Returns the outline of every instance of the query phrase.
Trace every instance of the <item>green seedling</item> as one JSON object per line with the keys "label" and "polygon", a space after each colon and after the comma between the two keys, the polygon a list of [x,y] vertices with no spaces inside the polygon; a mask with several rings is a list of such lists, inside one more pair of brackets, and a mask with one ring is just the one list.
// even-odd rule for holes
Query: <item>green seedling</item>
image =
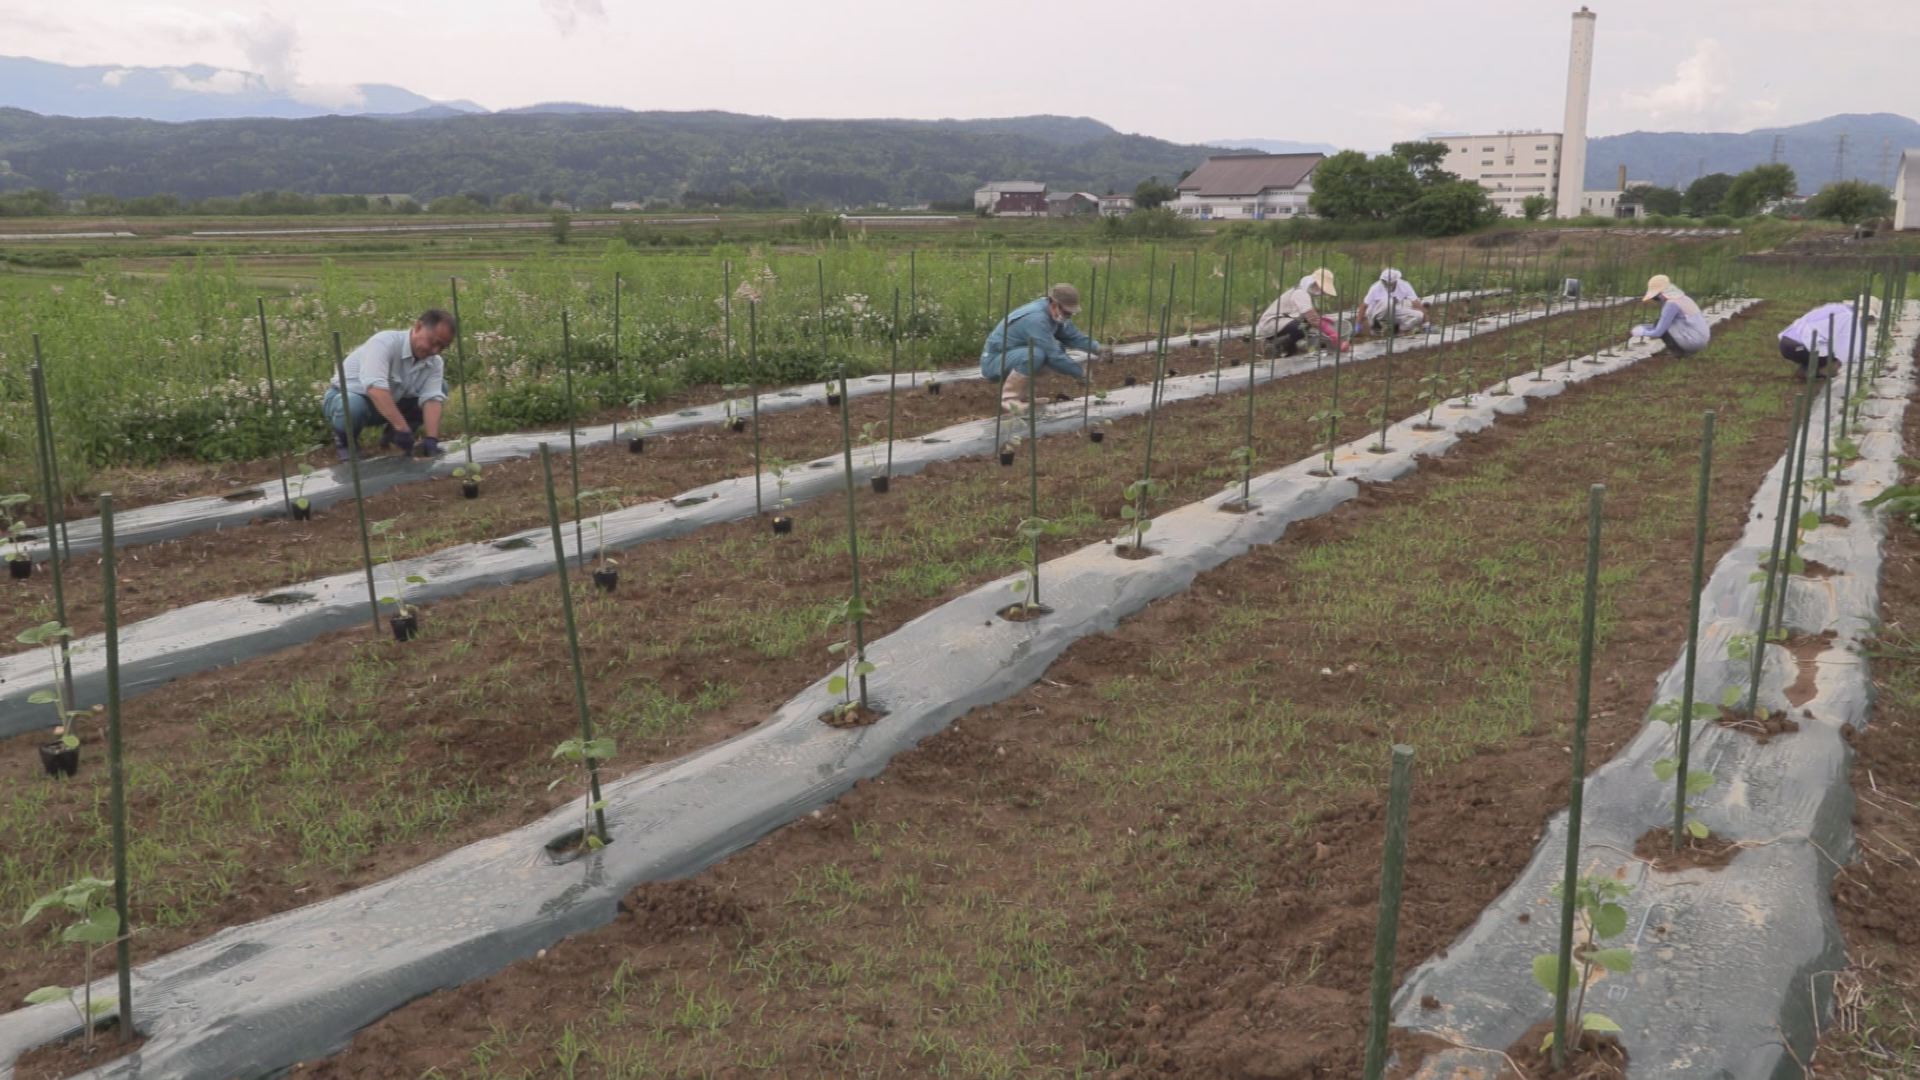
{"label": "green seedling", "polygon": [[[615,755],[617,749],[613,739],[605,737],[597,737],[589,741],[574,737],[557,744],[549,758],[555,760],[563,759],[574,764],[584,773],[589,773]],[[594,827],[594,814],[607,808],[607,800],[594,801],[590,793],[584,801],[582,834],[584,847],[590,852],[605,847],[605,841]],[[554,779],[546,790],[551,791],[568,778],[562,776]]]}
{"label": "green seedling", "polygon": [[[1911,527],[1920,528],[1920,485],[1895,485],[1863,502],[1863,506],[1872,509],[1883,509],[1888,516],[1904,521]],[[1902,459],[1903,466],[1908,465],[1909,459]]]}
{"label": "green seedling", "polygon": [[741,412],[745,407],[745,403],[731,396],[747,388],[747,384],[734,383],[736,384],[723,384],[720,388],[724,394],[730,395],[723,402],[725,416],[729,427],[733,426],[734,422],[741,417]]}
{"label": "green seedling", "polygon": [[1454,389],[1450,396],[1459,398],[1459,407],[1466,407],[1471,405],[1476,395],[1477,385],[1477,378],[1474,369],[1467,366],[1456,373]]}
{"label": "green seedling", "polygon": [[1149,506],[1151,499],[1165,493],[1166,488],[1164,482],[1144,478],[1129,483],[1123,492],[1124,503],[1120,511],[1122,518],[1133,523],[1133,548],[1136,553],[1145,553],[1143,536],[1151,526]]}
{"label": "green seedling", "polygon": [[1430,428],[1434,426],[1434,415],[1438,405],[1449,397],[1451,389],[1446,374],[1436,370],[1421,377],[1418,381],[1420,389],[1415,399],[1428,407],[1424,425]]}
{"label": "green seedling", "polygon": [[787,494],[787,489],[791,481],[790,474],[793,470],[793,463],[777,458],[769,458],[766,463],[767,470],[772,473],[776,481],[777,498],[774,507],[776,511],[783,511],[793,506],[793,501]]}
{"label": "green seedling", "polygon": [[[1369,409],[1365,417],[1369,430],[1376,430],[1382,428],[1387,415],[1386,405],[1378,404]],[[1388,448],[1383,438],[1375,442],[1372,448],[1375,452],[1385,452]]]}
{"label": "green seedling", "polygon": [[1331,477],[1334,473],[1334,457],[1339,444],[1338,439],[1338,427],[1345,414],[1341,410],[1329,408],[1312,414],[1309,418],[1309,424],[1320,437],[1314,447],[1323,454],[1323,473]]}
{"label": "green seedling", "polygon": [[870,466],[877,468],[880,462],[881,440],[885,425],[878,420],[862,424],[859,434],[859,440],[868,452]]}
{"label": "green seedling", "polygon": [[89,714],[84,710],[74,709],[66,697],[66,684],[61,678],[61,644],[72,637],[71,630],[57,622],[49,621],[16,634],[16,641],[29,646],[44,648],[48,651],[52,688],[36,691],[28,698],[29,704],[48,704],[54,707],[56,717],[53,732],[65,750],[76,749],[81,742],[71,729],[73,722]]}
{"label": "green seedling", "polygon": [[[848,628],[848,637],[828,646],[829,653],[843,658],[842,672],[829,678],[828,689],[830,694],[839,695],[842,700],[834,709],[835,717],[844,717],[864,706],[864,677],[878,669],[875,665],[866,659],[863,649],[853,649],[853,627],[871,613],[863,600],[851,597],[838,605],[830,612],[827,620],[829,624],[842,624]],[[855,687],[860,687],[860,696],[855,696]]]}
{"label": "green seedling", "polygon": [[29,562],[30,558],[25,545],[26,523],[15,515],[15,508],[28,503],[32,497],[25,493],[12,493],[0,497],[0,539],[4,540],[8,548],[6,562]]}
{"label": "green seedling", "polygon": [[636,394],[626,402],[626,406],[631,412],[629,426],[621,433],[630,438],[641,438],[643,432],[654,427],[652,420],[641,412],[650,402],[647,393],[642,392]]}
{"label": "green seedling", "polygon": [[1835,439],[1831,449],[1831,456],[1844,464],[1857,460],[1862,456],[1862,451],[1858,443],[1850,437],[1843,436]]}
{"label": "green seedling", "polygon": [[610,509],[618,509],[620,505],[618,492],[608,489],[590,489],[582,492],[578,496],[581,501],[596,508],[596,516],[591,526],[596,534],[596,566],[602,570],[611,569],[619,565],[608,557],[604,525],[605,516]]}
{"label": "green seedling", "polygon": [[[1626,974],[1632,971],[1632,950],[1623,947],[1602,948],[1599,943],[1625,933],[1629,916],[1621,902],[1632,890],[1632,886],[1612,875],[1590,875],[1579,878],[1575,897],[1577,938],[1572,956],[1578,968],[1576,982],[1577,995],[1568,1014],[1569,1026],[1580,1032],[1617,1033],[1622,1030],[1616,1022],[1604,1015],[1583,1010],[1587,988],[1607,973]],[[1560,960],[1556,953],[1536,955],[1532,964],[1534,980],[1558,1001],[1561,981]],[[1563,898],[1562,885],[1555,885],[1552,895],[1557,899]],[[1549,1032],[1542,1049],[1552,1049],[1553,1037]]]}
{"label": "green seedling", "polygon": [[94,998],[91,990],[93,957],[97,951],[118,941],[121,934],[120,918],[112,905],[114,881],[88,876],[39,898],[30,905],[21,921],[21,926],[30,923],[44,911],[58,908],[71,913],[76,920],[61,931],[60,941],[82,946],[83,980],[79,987],[46,986],[33,991],[25,999],[30,1005],[65,999],[74,1008],[81,1022],[86,1049],[92,1050],[95,1021],[103,1014],[115,1008],[118,999],[111,997]]}
{"label": "green seedling", "polygon": [[310,501],[304,494],[305,487],[316,471],[310,464],[303,462],[298,466],[299,477],[293,482],[293,494],[292,505],[304,511],[312,509]]}
{"label": "green seedling", "polygon": [[482,479],[482,472],[481,467],[477,464],[464,464],[456,466],[452,471],[452,476],[462,482],[471,481],[477,483]]}
{"label": "green seedling", "polygon": [[385,554],[375,562],[389,567],[392,587],[391,595],[379,597],[379,603],[393,605],[397,617],[406,618],[417,614],[417,608],[408,602],[406,596],[406,586],[412,584],[425,584],[428,580],[419,574],[399,575],[393,548],[393,542],[399,517],[373,522],[369,529],[372,536],[381,539]]}
{"label": "green seedling", "polygon": [[[1693,799],[1711,789],[1717,781],[1711,771],[1689,769],[1685,788],[1689,809]],[[1679,724],[1682,718],[1681,701],[1669,700],[1656,706],[1650,714],[1652,718],[1671,726]],[[1664,783],[1671,783],[1677,774],[1679,766],[1678,759],[1668,757],[1656,761],[1652,767],[1655,778]],[[1717,720],[1723,713],[1720,707],[1705,702],[1693,702],[1691,710],[1692,719],[1697,722]],[[1689,817],[1685,824],[1687,832],[1697,839],[1705,839],[1709,832],[1704,823]],[[1738,688],[1729,687],[1736,701],[1739,695]]]}
{"label": "green seedling", "polygon": [[1021,540],[1022,552],[1018,564],[1024,575],[1011,584],[1011,590],[1020,598],[1017,604],[1024,614],[1030,614],[1038,604],[1034,599],[1039,593],[1039,542],[1051,529],[1052,522],[1038,517],[1023,519],[1016,527],[1016,536]]}

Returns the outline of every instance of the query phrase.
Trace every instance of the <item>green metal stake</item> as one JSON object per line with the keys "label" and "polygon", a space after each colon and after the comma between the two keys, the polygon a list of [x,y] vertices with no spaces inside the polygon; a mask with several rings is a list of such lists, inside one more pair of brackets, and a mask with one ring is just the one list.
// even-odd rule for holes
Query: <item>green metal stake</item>
{"label": "green metal stake", "polygon": [[[53,576],[56,619],[61,626],[68,626],[64,596],[63,565],[67,560],[63,558],[55,524],[57,519],[52,509],[58,497],[56,476],[51,461],[55,454],[47,421],[49,410],[45,388],[44,371],[38,359],[39,338],[34,336],[36,359],[30,370],[31,381],[37,416],[36,432],[38,445],[37,461],[42,483],[43,497],[49,509],[47,516],[47,535],[49,563]],[[59,645],[62,675],[68,703],[74,702],[69,639],[62,635]]]}
{"label": "green metal stake", "polygon": [[131,1042],[135,1035],[131,985],[128,841],[122,730],[116,567],[112,494],[103,492],[98,498],[103,576],[103,605],[106,670],[110,805],[114,866],[115,909],[120,924],[115,944],[118,981],[118,1005],[122,1043]]}
{"label": "green metal stake", "polygon": [[[1823,481],[1831,481],[1829,474],[1831,460],[1832,426],[1832,382],[1830,377],[1825,383],[1823,390],[1823,440],[1820,476]],[[1827,483],[1823,483],[1820,493],[1820,516],[1823,520],[1828,514],[1828,500]],[[1843,420],[1847,407],[1846,400],[1843,396],[1842,405]]]}
{"label": "green metal stake", "polygon": [[1177,263],[1170,266],[1170,279],[1169,298],[1163,306],[1160,321],[1160,336],[1156,356],[1156,372],[1147,415],[1147,424],[1142,484],[1135,520],[1135,552],[1143,551],[1141,523],[1147,518],[1151,491],[1151,468],[1160,386],[1165,368],[1166,338],[1172,304],[1173,289],[1177,267]]}
{"label": "green metal stake", "polygon": [[[1805,423],[1804,416],[1810,415],[1811,388],[1819,361],[1817,355],[1811,355],[1803,374],[1803,389],[1794,407],[1787,438],[1787,456],[1782,468],[1781,486],[1776,507],[1775,523],[1765,570],[1766,575],[1750,666],[1747,710],[1748,716],[1757,718],[1757,700],[1762,663],[1768,638],[1768,625],[1772,612],[1776,581],[1780,579],[1783,530],[1786,526],[1789,492],[1792,482],[1800,427]],[[1784,580],[1780,590],[1784,592]]]}
{"label": "green metal stake", "polygon": [[916,343],[910,350],[910,388],[917,389],[917,379],[922,358],[919,346],[917,290],[917,249],[909,248],[909,259],[908,315],[910,331]]}
{"label": "green metal stake", "polygon": [[[1855,367],[1852,354],[1854,350],[1850,344],[1848,360],[1843,366],[1843,407],[1841,436],[1845,436],[1847,432],[1847,414],[1850,410],[1847,406],[1854,391],[1853,374]],[[1853,304],[1853,322],[1856,338],[1863,336],[1859,332],[1863,325],[1860,318],[1860,296],[1856,294]],[[1830,398],[1831,378],[1828,382],[1828,397]],[[1869,291],[1871,287],[1871,277],[1869,277]],[[1823,475],[1826,468],[1823,461]]]}
{"label": "green metal stake", "polygon": [[256,296],[256,301],[263,359],[269,396],[269,416],[275,427],[278,466],[283,494],[283,504],[289,517],[292,517],[292,505],[288,480],[285,448],[279,437],[281,416],[277,398],[277,390],[272,366],[270,345],[263,298]]}
{"label": "green metal stake", "polygon": [[64,562],[71,562],[71,548],[66,522],[64,500],[64,486],[61,481],[49,394],[44,374],[45,370],[41,352],[39,335],[35,334],[32,339],[34,351],[34,366],[42,372],[41,380],[35,393],[39,424],[46,456],[45,467],[51,479],[53,491],[62,498],[50,501],[48,508],[48,540],[50,553],[57,547],[60,559]]}
{"label": "green metal stake", "polygon": [[1224,278],[1221,296],[1221,312],[1215,338],[1215,370],[1214,393],[1219,394],[1221,384],[1224,343],[1228,335],[1228,324],[1232,286],[1233,252],[1229,250],[1226,257]]}
{"label": "green metal stake", "polygon": [[[560,523],[549,445],[542,441],[540,447],[551,536],[567,633],[580,730],[583,747],[592,743],[595,737],[589,710],[580,646]],[[584,759],[589,775],[590,792],[595,816],[595,828],[601,844],[610,843],[598,770],[599,762],[589,757]]]}
{"label": "green metal stake", "polygon": [[373,628],[377,634],[380,628],[380,614],[359,465],[358,432],[351,430],[353,426],[348,385],[344,370],[344,356],[339,331],[334,331],[331,336],[341,405],[343,431],[347,432],[346,441],[358,523]]}
{"label": "green metal stake", "polygon": [[[1811,386],[1801,422],[1795,466],[1791,471],[1791,507],[1785,520],[1786,530],[1784,556],[1779,566],[1781,585],[1779,592],[1779,608],[1774,624],[1778,628],[1783,627],[1788,591],[1787,582],[1797,552],[1806,463],[1810,440],[1812,393]],[[1831,385],[1830,375],[1826,384]]]}
{"label": "green metal stake", "polygon": [[[1030,499],[1029,517],[1037,521],[1040,517],[1037,486],[1037,378],[1030,376],[1028,382],[1028,399]],[[1038,566],[1041,537],[1037,535],[1032,538],[1032,557],[1034,569],[1032,576],[1033,589],[1031,599],[1033,606],[1040,603]],[[1033,362],[1033,346],[1028,344],[1028,365],[1033,376],[1037,376]]]}
{"label": "green metal stake", "polygon": [[467,465],[473,465],[473,454],[472,445],[474,437],[470,414],[468,386],[470,379],[470,370],[464,350],[464,328],[460,318],[457,285],[457,278],[449,277],[449,284],[455,331],[456,358],[458,364],[462,422],[463,447]]}
{"label": "green metal stake", "polygon": [[1700,468],[1696,504],[1696,533],[1692,562],[1688,638],[1685,657],[1678,742],[1676,787],[1672,845],[1677,852],[1685,842],[1685,815],[1697,653],[1704,566],[1704,553],[1709,505],[1715,413],[1710,410],[1703,414]]}
{"label": "green metal stake", "polygon": [[890,339],[889,389],[887,422],[887,443],[885,475],[890,482],[894,444],[897,384],[897,374],[899,362],[900,327],[900,291],[896,284],[893,299],[893,318]]}
{"label": "green metal stake", "polygon": [[616,272],[614,276],[613,321],[612,350],[615,369],[619,370],[621,365],[620,337],[621,319],[622,278],[620,272]]}
{"label": "green metal stake", "polygon": [[[754,486],[756,510],[755,517],[761,516],[763,512],[762,499],[762,448],[759,421],[757,382],[752,385],[751,404],[753,425],[753,444],[755,481]],[[749,359],[750,379],[759,373],[757,350],[757,302],[749,300]]]}
{"label": "green metal stake", "polygon": [[724,260],[723,265],[723,368],[729,380],[733,378],[732,359],[731,314],[731,294],[732,290],[730,278],[731,265],[730,260]]}
{"label": "green metal stake", "polygon": [[[1090,428],[1090,405],[1093,381],[1092,374],[1092,359],[1090,355],[1088,364],[1087,376],[1083,381],[1083,404],[1082,427],[1083,433]],[[1089,317],[1089,326],[1096,329],[1096,341],[1098,324],[1095,316],[1104,314],[1104,309],[1097,306],[1097,299],[1099,295],[1099,269],[1096,265],[1092,270],[1092,283],[1089,295],[1096,300],[1095,312]]]}
{"label": "green metal stake", "polygon": [[1255,354],[1256,344],[1254,325],[1258,317],[1257,299],[1256,306],[1250,308],[1250,322],[1247,334],[1248,358],[1248,377],[1246,423],[1243,444],[1247,452],[1243,460],[1242,504],[1245,509],[1251,510],[1250,493],[1250,482],[1254,448],[1254,413],[1257,363]]}
{"label": "green metal stake", "polygon": [[1363,1074],[1366,1080],[1381,1080],[1387,1064],[1389,1014],[1403,882],[1407,824],[1414,748],[1397,744],[1392,748],[1391,773],[1383,854],[1382,882],[1376,932],[1371,989],[1371,1004]]}
{"label": "green metal stake", "polygon": [[[841,405],[840,409],[843,440],[843,454],[847,511],[849,527],[849,548],[853,604],[856,613],[864,610],[859,562],[855,488],[849,413],[849,396],[843,364],[839,373]],[[857,673],[859,665],[865,661],[864,615],[853,619],[853,639]],[[868,708],[868,687],[866,674],[858,674],[860,706],[863,710]]]}
{"label": "green metal stake", "polygon": [[577,440],[577,408],[575,403],[570,345],[570,323],[568,311],[564,307],[561,313],[563,337],[562,353],[568,422],[573,513],[576,533],[576,557],[581,568],[585,568],[579,463]]}
{"label": "green metal stake", "polygon": [[1559,960],[1555,1001],[1553,1058],[1556,1068],[1564,1068],[1567,1052],[1567,1023],[1573,966],[1572,946],[1577,889],[1592,668],[1594,646],[1602,513],[1605,485],[1597,484],[1590,486],[1588,542],[1579,657],[1579,677],[1572,749],[1572,771],[1558,949]]}
{"label": "green metal stake", "polygon": [[1376,453],[1387,453],[1391,449],[1387,442],[1387,434],[1391,419],[1391,393],[1392,363],[1397,331],[1397,299],[1389,294],[1389,319],[1387,347],[1384,359],[1383,397],[1381,407],[1381,425],[1378,443],[1370,449]]}
{"label": "green metal stake", "polygon": [[[1013,275],[1010,273],[1006,275],[1003,295],[1003,317],[998,328],[1001,333],[1001,378],[1002,386],[1009,373],[1008,362],[1010,323],[1010,295]],[[995,430],[994,445],[997,451],[1002,445],[1002,415],[1004,411],[996,400],[995,405]]]}

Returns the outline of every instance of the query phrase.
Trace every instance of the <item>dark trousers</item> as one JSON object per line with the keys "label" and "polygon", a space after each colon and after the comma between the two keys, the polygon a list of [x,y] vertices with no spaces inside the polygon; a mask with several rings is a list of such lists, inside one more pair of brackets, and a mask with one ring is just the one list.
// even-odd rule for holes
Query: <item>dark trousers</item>
{"label": "dark trousers", "polygon": [[[1794,363],[1804,372],[1812,357],[1806,346],[1787,339],[1781,339],[1779,349],[1783,358]],[[1825,375],[1838,368],[1838,361],[1831,357],[1821,359],[1816,375]]]}
{"label": "dark trousers", "polygon": [[1290,357],[1297,354],[1307,332],[1304,321],[1296,318],[1285,323],[1272,338],[1268,339],[1271,356]]}

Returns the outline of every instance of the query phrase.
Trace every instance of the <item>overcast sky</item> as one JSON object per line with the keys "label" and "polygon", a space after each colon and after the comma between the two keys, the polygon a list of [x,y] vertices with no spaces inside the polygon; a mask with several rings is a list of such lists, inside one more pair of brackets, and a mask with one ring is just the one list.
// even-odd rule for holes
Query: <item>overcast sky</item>
{"label": "overcast sky", "polygon": [[[726,0],[720,3],[638,3],[625,0],[337,0],[263,3],[0,0],[0,52],[66,63],[165,66],[200,63],[256,73],[308,100],[350,107],[352,83],[389,82],[437,99],[470,99],[492,109],[564,99],[640,109],[716,109],[790,117],[973,117],[1047,113],[1093,116],[1126,131],[1191,142],[1223,138],[1284,138],[1370,148],[1424,133],[1561,127],[1570,13],[1578,4],[1533,0],[1365,0],[1361,3],[1191,5],[1131,0],[939,3],[910,0]],[[1589,0],[1599,15],[1590,133],[1637,130],[1748,130],[1848,112],[1920,112],[1912,71],[1920,48],[1919,0]]]}

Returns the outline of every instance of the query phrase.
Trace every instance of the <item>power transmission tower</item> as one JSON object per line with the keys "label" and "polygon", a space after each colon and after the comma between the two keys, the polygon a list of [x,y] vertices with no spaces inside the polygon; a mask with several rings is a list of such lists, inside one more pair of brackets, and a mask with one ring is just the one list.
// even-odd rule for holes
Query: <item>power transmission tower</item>
{"label": "power transmission tower", "polygon": [[1784,144],[1784,136],[1780,134],[1776,134],[1773,139],[1772,149],[1770,159],[1770,164],[1779,164],[1783,154]]}
{"label": "power transmission tower", "polygon": [[1834,175],[1833,179],[1836,183],[1845,178],[1845,167],[1849,135],[1842,132],[1837,139]]}
{"label": "power transmission tower", "polygon": [[1886,180],[1885,186],[1891,189],[1894,183],[1894,163],[1895,159],[1890,138],[1885,138],[1883,144],[1878,175]]}

